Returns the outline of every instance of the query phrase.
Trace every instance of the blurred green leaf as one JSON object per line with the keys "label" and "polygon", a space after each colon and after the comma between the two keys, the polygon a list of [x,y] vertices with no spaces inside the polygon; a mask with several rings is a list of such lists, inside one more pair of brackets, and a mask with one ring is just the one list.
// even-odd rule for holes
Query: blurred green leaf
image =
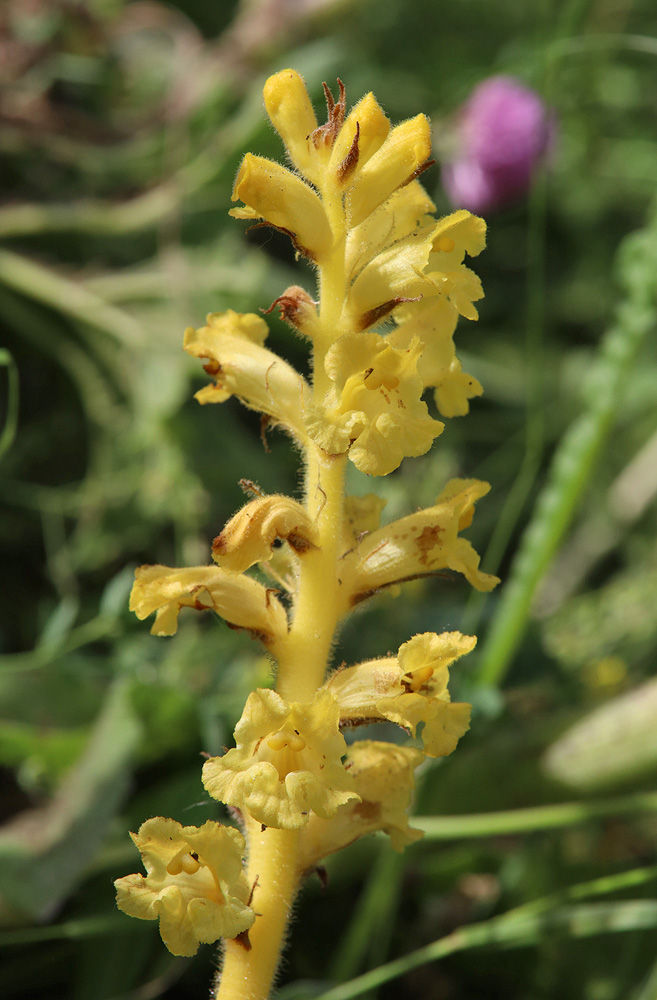
{"label": "blurred green leaf", "polygon": [[5,349],[0,349],[0,367],[5,367],[7,374],[7,394],[6,411],[4,415],[4,425],[0,434],[0,459],[11,446],[15,438],[18,425],[19,401],[19,380],[17,367],[11,353]]}
{"label": "blurred green leaf", "polygon": [[557,740],[548,750],[543,761],[546,772],[552,777],[571,787],[589,790],[619,785],[657,771],[657,680],[651,680],[626,693],[615,697],[580,720]]}
{"label": "blurred green leaf", "polygon": [[118,681],[109,691],[87,747],[49,803],[20,814],[0,831],[0,897],[4,921],[15,919],[45,919],[69,893],[95,855],[126,793],[131,764],[141,731],[131,708],[128,685]]}

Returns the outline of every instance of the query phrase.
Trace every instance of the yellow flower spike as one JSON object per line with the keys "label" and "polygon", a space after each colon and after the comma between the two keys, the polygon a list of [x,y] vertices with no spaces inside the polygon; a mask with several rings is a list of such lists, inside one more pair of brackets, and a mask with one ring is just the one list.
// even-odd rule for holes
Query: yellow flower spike
{"label": "yellow flower spike", "polygon": [[231,201],[244,201],[247,210],[240,208],[232,210],[230,214],[238,218],[262,218],[265,223],[289,235],[297,252],[317,263],[322,263],[327,257],[333,245],[333,238],[329,221],[321,201],[313,189],[301,179],[279,163],[248,153],[244,157],[235,181]]}
{"label": "yellow flower spike", "polygon": [[[201,404],[235,397],[293,436],[304,458],[304,506],[286,497],[260,494],[230,520],[213,545],[217,565],[177,570],[159,566],[139,568],[130,604],[140,617],[157,612],[153,632],[173,634],[181,607],[216,610],[231,626],[247,628],[265,642],[276,663],[276,689],[252,691],[235,731],[235,748],[206,762],[202,775],[209,794],[241,812],[248,841],[247,884],[257,887],[257,916],[244,939],[224,941],[217,1000],[265,1000],[270,996],[299,879],[325,855],[370,832],[386,831],[397,850],[419,837],[406,817],[417,764],[426,757],[449,754],[469,724],[469,705],[452,705],[447,688],[449,664],[471,649],[475,640],[457,633],[415,635],[394,657],[364,662],[325,679],[337,626],[352,607],[383,587],[450,569],[463,574],[476,589],[490,590],[498,580],[479,571],[479,556],[459,533],[471,522],[475,501],[489,490],[486,483],[453,479],[432,507],[380,528],[381,498],[344,496],[347,458],[366,474],[383,475],[396,469],[404,457],[424,454],[443,428],[421,399],[430,386],[444,415],[462,414],[482,387],[461,369],[452,339],[459,314],[474,320],[482,286],[464,262],[485,246],[485,223],[463,210],[436,221],[433,203],[417,179],[430,157],[429,123],[422,114],[393,128],[371,93],[347,111],[344,85],[339,79],[336,97],[325,83],[326,123],[319,125],[301,76],[288,68],[268,79],[264,89],[265,107],[287,150],[293,169],[248,153],[234,183],[232,216],[281,229],[317,266],[317,294],[290,285],[274,302],[283,319],[312,342],[312,384],[264,346],[268,327],[258,315],[229,312],[209,316],[205,327],[185,333],[185,350],[204,361],[211,382],[196,395]],[[131,877],[125,889],[143,917],[167,912],[167,927],[181,927],[199,896],[179,893],[218,867],[184,828],[182,842],[173,835],[160,881]],[[347,748],[339,727],[384,718],[422,736],[425,751],[365,741]],[[182,955],[216,935],[216,927],[170,932],[162,924],[165,941]],[[273,591],[244,574],[254,563],[275,582]],[[279,588],[286,591],[290,617],[275,596]],[[243,883],[236,898],[246,900]]]}
{"label": "yellow flower spike", "polygon": [[401,186],[408,183],[418,175],[428,162],[431,152],[430,125],[425,115],[421,114],[393,128],[382,145],[361,168],[347,196],[347,211],[350,227],[358,225]]}
{"label": "yellow flower spike", "polygon": [[212,547],[213,558],[223,568],[240,574],[256,563],[269,561],[273,554],[272,547],[277,539],[285,540],[297,554],[301,555],[318,544],[317,532],[304,507],[286,496],[275,495],[258,498],[246,504],[226,525],[220,535],[215,538]]}
{"label": "yellow flower spike", "polygon": [[287,635],[287,619],[285,611],[273,592],[249,577],[235,575],[214,565],[179,569],[159,565],[137,567],[130,599],[130,608],[141,621],[156,611],[156,620],[151,630],[152,634],[167,636],[175,634],[179,612],[184,606],[200,610],[213,610],[227,621],[231,626],[246,629],[268,646],[273,646]]}
{"label": "yellow flower spike", "polygon": [[294,69],[285,69],[267,79],[263,91],[265,107],[271,122],[283,141],[293,163],[307,178],[314,182],[317,178],[316,169],[316,160],[313,156],[314,148],[310,137],[317,127],[317,121],[303,78]]}
{"label": "yellow flower spike", "polygon": [[300,846],[299,868],[308,872],[324,858],[364,836],[380,831],[388,834],[394,850],[401,851],[408,845],[422,838],[422,832],[409,827],[407,812],[414,788],[414,770],[425,758],[421,752],[412,748],[374,741],[358,741],[349,747],[345,763],[354,780],[354,786],[360,797],[360,801],[352,801],[340,807],[333,819],[324,820],[315,815],[311,815]]}
{"label": "yellow flower spike", "polygon": [[424,751],[429,757],[445,756],[453,752],[460,738],[469,727],[471,705],[451,702],[448,690],[449,666],[474,648],[477,638],[454,632],[438,635],[431,633],[418,634],[401,646],[397,656],[368,661],[339,671],[330,678],[325,686],[339,701],[341,724],[352,726],[383,719],[391,721],[415,735],[418,723],[424,723],[422,734]]}
{"label": "yellow flower spike", "polygon": [[208,820],[202,827],[184,826],[174,820],[157,817],[143,823],[137,834],[130,834],[141,855],[148,875],[130,875],[115,881],[118,908],[127,914],[142,919],[159,920],[162,939],[171,953],[178,956],[193,956],[201,943],[213,943],[221,937],[233,938],[247,931],[255,921],[255,914],[248,904],[250,890],[242,870],[242,858],[245,848],[244,837],[236,830]]}
{"label": "yellow flower spike", "polygon": [[418,456],[429,450],[434,439],[442,432],[444,425],[430,417],[426,405],[421,398],[423,387],[417,372],[417,366],[421,351],[421,342],[415,341],[404,351],[391,348],[382,336],[371,334],[344,334],[327,352],[325,364],[326,371],[334,385],[333,391],[328,394],[323,407],[311,413],[308,423],[309,433],[320,447],[329,454],[349,453],[349,458],[361,471],[373,475],[385,475],[397,468],[405,456]]}
{"label": "yellow flower spike", "polygon": [[347,747],[339,730],[339,710],[336,700],[325,690],[318,690],[311,702],[287,704],[275,691],[259,689],[249,694],[243,715],[235,729],[236,747],[223,756],[209,759],[203,767],[203,782],[210,795],[249,813],[256,821],[266,826],[290,830],[306,826],[310,811],[329,819],[346,801],[359,798],[353,788],[353,780],[340,761]]}
{"label": "yellow flower spike", "polygon": [[488,484],[480,481],[455,479],[450,481],[433,506],[416,512],[370,533],[350,552],[346,553],[341,563],[340,576],[348,606],[353,606],[383,587],[428,575],[447,569],[462,573],[474,588],[481,591],[491,591],[499,581],[497,577],[479,571],[479,557],[469,542],[458,536],[458,532],[468,526],[472,519],[475,501],[485,495],[490,489]]}
{"label": "yellow flower spike", "polygon": [[223,402],[234,394],[248,407],[263,413],[294,436],[302,444],[308,443],[308,438],[304,425],[304,414],[310,403],[310,388],[302,376],[280,357],[262,346],[268,331],[266,321],[254,314],[241,315],[230,310],[225,313],[208,315],[207,325],[197,330],[190,328],[185,331],[184,348],[193,357],[206,360],[205,371],[215,379],[215,383],[199,391],[194,397],[201,403]]}

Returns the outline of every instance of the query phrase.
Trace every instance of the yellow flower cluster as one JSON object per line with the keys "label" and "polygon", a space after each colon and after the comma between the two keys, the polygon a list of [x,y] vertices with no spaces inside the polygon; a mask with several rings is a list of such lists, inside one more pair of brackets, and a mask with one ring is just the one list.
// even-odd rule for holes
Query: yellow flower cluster
{"label": "yellow flower cluster", "polygon": [[[345,463],[375,477],[393,472],[404,458],[425,454],[445,425],[431,415],[423,394],[431,387],[441,417],[463,416],[482,386],[462,370],[452,343],[458,317],[478,318],[474,304],[482,295],[479,279],[463,262],[485,248],[485,222],[463,210],[436,221],[433,204],[418,180],[430,156],[429,122],[422,114],[393,128],[371,93],[347,112],[343,84],[336,99],[326,86],[327,122],[319,126],[302,78],[292,69],[271,76],[264,88],[265,107],[286,148],[293,169],[252,154],[245,155],[234,184],[232,216],[282,230],[318,270],[318,300],[295,284],[276,300],[283,318],[312,343],[312,382],[265,346],[268,328],[261,316],[228,312],[210,315],[202,328],[186,330],[184,348],[203,363],[211,382],[196,397],[203,405],[236,397],[294,438],[305,463],[305,499],[258,493],[227,523],[211,547],[214,564],[182,569],[148,565],[138,568],[130,605],[140,619],[155,613],[154,634],[175,634],[181,609],[209,610],[261,641],[277,666],[276,688],[252,691],[235,730],[235,748],[205,762],[202,780],[209,795],[233,808],[246,834],[209,822],[198,830],[161,819],[148,820],[134,838],[149,874],[118,881],[119,907],[135,916],[159,920],[163,940],[174,954],[191,954],[199,942],[249,935],[253,948],[251,974],[271,963],[272,913],[281,908],[279,946],[291,900],[267,891],[270,877],[278,885],[289,870],[289,893],[322,858],[365,834],[384,830],[398,851],[421,835],[407,824],[416,767],[423,759],[449,755],[469,726],[470,706],[451,702],[448,690],[449,667],[474,648],[476,639],[456,632],[419,634],[401,645],[397,654],[326,672],[335,630],[353,609],[384,588],[446,570],[462,574],[475,589],[488,591],[499,581],[480,570],[478,554],[460,534],[472,521],[475,502],[488,491],[487,483],[452,479],[431,506],[381,526],[382,501],[376,496],[344,497]],[[346,743],[341,731],[386,719],[419,738],[422,749],[372,741]],[[244,976],[245,951],[227,949],[224,978]],[[254,566],[273,581],[269,587],[248,574]],[[247,877],[240,866],[244,850],[248,856]]]}

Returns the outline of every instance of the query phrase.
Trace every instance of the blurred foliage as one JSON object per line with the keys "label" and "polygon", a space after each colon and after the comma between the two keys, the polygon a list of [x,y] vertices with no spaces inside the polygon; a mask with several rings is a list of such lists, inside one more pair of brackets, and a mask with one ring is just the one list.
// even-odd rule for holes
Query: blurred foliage
{"label": "blurred foliage", "polygon": [[[280,435],[262,446],[257,419],[233,402],[203,410],[190,398],[202,379],[180,348],[183,330],[211,311],[265,309],[288,283],[312,281],[279,235],[248,234],[226,215],[234,172],[245,149],[279,157],[280,147],[262,112],[261,87],[267,74],[290,64],[304,74],[318,103],[322,80],[344,79],[351,102],[371,88],[394,121],[424,110],[434,118],[437,156],[449,148],[453,116],[473,85],[492,73],[512,73],[540,91],[555,110],[559,130],[550,168],[526,201],[489,219],[489,249],[477,262],[486,292],[479,324],[459,329],[460,356],[487,390],[466,421],[452,420],[433,452],[378,483],[389,519],[432,501],[449,475],[479,476],[493,483],[470,532],[489,572],[500,568],[503,586],[484,600],[450,578],[410,584],[356,614],[340,635],[336,661],[384,654],[418,630],[477,629],[483,657],[455,673],[456,692],[476,705],[472,730],[453,757],[425,769],[415,810],[426,817],[427,838],[399,859],[380,841],[361,842],[329,862],[327,888],[311,880],[301,894],[281,979],[280,1000],[360,995],[435,1000],[653,1000],[657,993],[654,882],[657,806],[643,795],[656,774],[651,677],[657,643],[656,447],[655,220],[657,49],[653,0],[548,0],[536,6],[477,0],[451,4],[323,0],[125,2],[121,0],[6,0],[0,11],[0,168],[1,474],[3,610],[0,638],[0,945],[4,946],[0,991],[5,998],[62,995],[77,999],[206,996],[215,960],[209,947],[189,962],[168,955],[153,927],[115,913],[111,881],[139,864],[126,832],[157,813],[193,824],[221,814],[199,785],[200,750],[217,753],[229,740],[248,690],[270,680],[270,664],[246,637],[190,613],[173,640],[156,639],[126,612],[133,567],[142,562],[186,565],[208,561],[210,541],[241,502],[240,476],[270,491],[296,491],[296,457]],[[303,346],[271,316],[272,342],[301,369],[308,364]],[[341,994],[329,987],[394,959],[397,978],[347,982]],[[433,172],[424,176],[441,212],[449,209]],[[560,818],[540,809],[566,799],[578,807]],[[451,832],[439,837],[429,818],[452,817]],[[373,488],[352,469],[352,492]]]}

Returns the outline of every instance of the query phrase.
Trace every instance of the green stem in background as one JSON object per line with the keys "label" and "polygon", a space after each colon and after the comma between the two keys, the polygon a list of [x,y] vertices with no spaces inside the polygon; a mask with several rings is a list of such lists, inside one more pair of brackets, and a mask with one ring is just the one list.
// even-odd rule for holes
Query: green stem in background
{"label": "green stem in background", "polygon": [[[546,178],[543,174],[537,181],[530,196],[529,225],[527,241],[528,264],[527,269],[527,308],[525,354],[527,372],[525,438],[523,459],[501,511],[482,559],[482,563],[492,574],[497,572],[519,519],[530,495],[540,468],[544,444],[544,379],[543,346],[545,319],[545,227],[547,196]],[[473,591],[468,600],[461,624],[463,632],[473,633],[478,630],[484,608],[489,596]]]}
{"label": "green stem in background", "polygon": [[42,234],[75,233],[97,236],[127,236],[158,226],[162,221],[179,212],[184,201],[216,178],[235,154],[236,150],[242,148],[253,125],[251,111],[247,106],[246,113],[225,126],[216,133],[211,144],[172,176],[155,187],[128,200],[114,202],[97,199],[83,199],[69,203],[41,204],[28,203],[7,206],[0,209],[0,239],[23,238]]}
{"label": "green stem in background", "polygon": [[[547,174],[544,170],[536,178],[529,195],[527,243],[525,363],[527,375],[526,398],[525,443],[523,458],[496,523],[482,561],[488,571],[494,573],[498,571],[516,527],[529,499],[541,466],[545,439],[545,376],[544,347],[546,320],[545,297],[547,194]],[[537,87],[547,108],[554,107],[559,54],[558,43],[584,21],[590,5],[590,0],[569,0],[557,18],[552,4],[543,3],[542,16],[538,25],[536,51],[543,54],[539,62]],[[461,628],[466,632],[477,632],[488,600],[488,595],[473,593],[469,597]],[[543,46],[543,36],[549,32],[552,40]]]}
{"label": "green stem in background", "polygon": [[394,851],[389,844],[383,843],[374,862],[366,884],[357,902],[350,913],[350,918],[343,931],[330,967],[329,978],[338,982],[347,980],[366,964],[371,966],[383,961],[388,952],[390,941],[395,924],[395,917],[401,894],[406,862],[403,855]]}
{"label": "green stem in background", "polygon": [[631,1000],[653,1000],[657,995],[657,961],[656,961],[646,979],[636,991],[632,993]]}
{"label": "green stem in background", "polygon": [[21,674],[27,671],[43,669],[74,651],[94,642],[109,640],[122,633],[117,617],[105,614],[101,614],[71,630],[59,642],[37,645],[35,649],[0,655],[0,674]]}
{"label": "green stem in background", "polygon": [[584,938],[601,934],[652,928],[657,927],[657,901],[636,899],[614,902],[572,905],[560,905],[565,901],[619,891],[645,884],[657,878],[657,865],[571,886],[559,893],[549,895],[482,922],[463,926],[451,934],[396,960],[390,962],[320,995],[316,1000],[351,1000],[417,968],[450,955],[477,947],[515,948],[531,946],[557,933],[576,938]]}
{"label": "green stem in background", "polygon": [[527,239],[527,290],[525,360],[527,374],[526,397],[525,447],[522,462],[497,521],[482,562],[490,572],[497,572],[515,528],[529,497],[540,468],[544,445],[545,419],[545,376],[543,350],[545,329],[545,240],[547,197],[547,178],[543,172],[532,188],[529,205],[529,219]]}
{"label": "green stem in background", "polygon": [[20,394],[19,389],[19,378],[17,366],[11,353],[5,349],[0,349],[0,366],[7,369],[7,398],[4,427],[0,433],[0,460],[9,449],[14,441],[17,432]]}
{"label": "green stem in background", "polygon": [[617,311],[616,323],[603,337],[599,357],[591,369],[585,386],[586,410],[569,428],[560,442],[552,462],[547,483],[538,499],[533,516],[522,538],[511,576],[500,598],[494,622],[483,647],[477,679],[482,685],[495,686],[501,682],[524,634],[534,593],[571,523],[618,410],[624,384],[639,349],[657,320],[656,290],[657,256],[657,212],[653,212],[652,220],[646,228],[628,237],[621,245],[618,268],[623,299]]}
{"label": "green stem in background", "polygon": [[649,814],[657,812],[657,791],[614,797],[608,799],[556,804],[529,808],[477,814],[430,817],[413,817],[413,826],[425,831],[425,840],[444,840],[474,838],[525,833],[562,828],[612,816]]}
{"label": "green stem in background", "polygon": [[127,313],[108,303],[78,283],[71,280],[22,256],[6,250],[0,250],[0,282],[9,288],[84,323],[92,326],[104,333],[108,333],[127,346],[133,348],[143,342],[143,332],[140,324]]}

